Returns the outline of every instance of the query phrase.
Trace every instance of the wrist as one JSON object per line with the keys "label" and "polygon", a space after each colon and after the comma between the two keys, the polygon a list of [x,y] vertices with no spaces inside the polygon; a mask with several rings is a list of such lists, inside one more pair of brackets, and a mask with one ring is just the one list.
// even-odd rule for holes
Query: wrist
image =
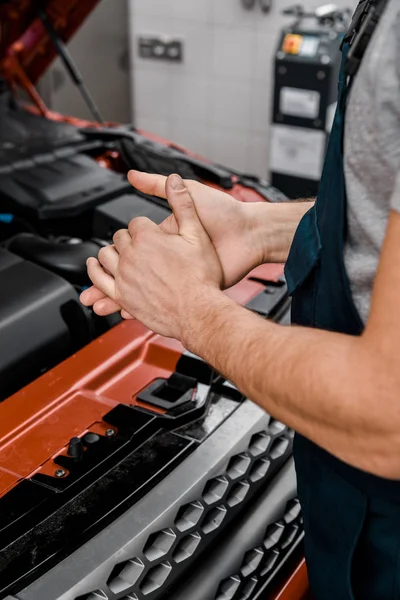
{"label": "wrist", "polygon": [[187,350],[208,360],[207,350],[212,344],[212,338],[219,326],[221,319],[229,318],[231,312],[238,304],[228,297],[217,287],[204,286],[197,290],[196,295],[191,297],[186,308],[184,310],[185,317],[181,332],[181,342]]}
{"label": "wrist", "polygon": [[304,215],[311,207],[313,202],[294,202],[274,203],[256,203],[246,205],[247,217],[249,225],[248,230],[251,237],[257,264],[272,263],[282,263],[286,261],[294,236],[296,230],[300,221]]}

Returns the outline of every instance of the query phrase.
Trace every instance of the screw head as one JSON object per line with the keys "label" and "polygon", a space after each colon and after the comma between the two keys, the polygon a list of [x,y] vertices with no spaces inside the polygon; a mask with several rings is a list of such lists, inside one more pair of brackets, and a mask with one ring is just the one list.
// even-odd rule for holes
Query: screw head
{"label": "screw head", "polygon": [[114,436],[115,434],[115,430],[110,428],[106,430],[105,435],[110,438]]}
{"label": "screw head", "polygon": [[66,471],[65,470],[60,468],[55,471],[55,476],[58,478],[64,477],[66,475]]}

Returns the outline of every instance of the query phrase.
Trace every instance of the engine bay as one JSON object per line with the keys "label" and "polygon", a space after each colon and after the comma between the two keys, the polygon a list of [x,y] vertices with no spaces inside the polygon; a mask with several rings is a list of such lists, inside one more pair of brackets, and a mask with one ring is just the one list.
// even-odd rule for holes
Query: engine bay
{"label": "engine bay", "polygon": [[177,172],[184,177],[205,181],[226,190],[240,200],[246,185],[246,199],[279,201],[284,198],[279,192],[254,178],[240,176],[227,169],[213,165],[172,145],[148,138],[129,126],[100,127],[96,125],[81,127],[63,120],[49,119],[19,102],[5,81],[0,80],[0,291],[0,402],[89,343],[121,321],[119,314],[101,319],[80,304],[79,295],[90,283],[86,271],[86,259],[96,255],[101,247],[110,243],[116,230],[127,226],[130,220],[138,216],[146,216],[159,225],[170,213],[166,201],[144,196],[133,189],[127,181],[126,172],[132,168],[165,174]]}
{"label": "engine bay", "polygon": [[[45,0],[37,4],[26,0],[0,0],[0,599],[19,600],[126,600],[155,600],[192,597],[199,577],[207,581],[206,598],[254,599],[267,589],[272,598],[278,598],[295,566],[303,582],[293,579],[292,588],[306,589],[307,581],[302,555],[303,525],[298,501],[292,454],[293,432],[249,401],[229,382],[175,341],[154,334],[137,321],[122,322],[120,314],[100,318],[79,302],[79,294],[90,284],[86,269],[87,258],[93,256],[135,217],[144,216],[159,224],[171,214],[167,201],[141,194],[128,183],[127,172],[131,169],[166,175],[176,173],[222,190],[241,202],[281,202],[288,198],[263,180],[212,163],[168,141],[126,125],[104,122],[65,45],[100,0]],[[282,265],[262,265],[226,293],[235,301],[266,318],[287,326],[290,322],[290,304]],[[57,53],[90,106],[93,122],[49,111],[35,86]],[[241,527],[246,534],[234,540]]]}

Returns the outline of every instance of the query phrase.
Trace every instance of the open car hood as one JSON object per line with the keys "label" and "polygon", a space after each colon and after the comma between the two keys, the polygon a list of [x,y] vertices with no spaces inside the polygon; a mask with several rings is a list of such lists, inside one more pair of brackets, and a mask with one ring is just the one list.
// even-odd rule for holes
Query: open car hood
{"label": "open car hood", "polygon": [[39,10],[44,11],[56,31],[63,42],[68,42],[90,13],[96,7],[100,0],[0,0],[0,75],[10,79],[13,69],[21,68],[32,83],[36,82],[43,74],[54,59],[57,53],[54,45],[50,39],[39,16]]}

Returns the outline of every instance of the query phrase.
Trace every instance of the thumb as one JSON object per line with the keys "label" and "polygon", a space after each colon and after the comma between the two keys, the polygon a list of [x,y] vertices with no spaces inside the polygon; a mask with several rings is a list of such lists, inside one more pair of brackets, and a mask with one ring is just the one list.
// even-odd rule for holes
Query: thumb
{"label": "thumb", "polygon": [[178,175],[170,175],[166,182],[166,192],[168,201],[178,226],[178,231],[181,236],[194,236],[198,237],[204,235],[205,231],[198,216],[193,199],[182,178]]}

